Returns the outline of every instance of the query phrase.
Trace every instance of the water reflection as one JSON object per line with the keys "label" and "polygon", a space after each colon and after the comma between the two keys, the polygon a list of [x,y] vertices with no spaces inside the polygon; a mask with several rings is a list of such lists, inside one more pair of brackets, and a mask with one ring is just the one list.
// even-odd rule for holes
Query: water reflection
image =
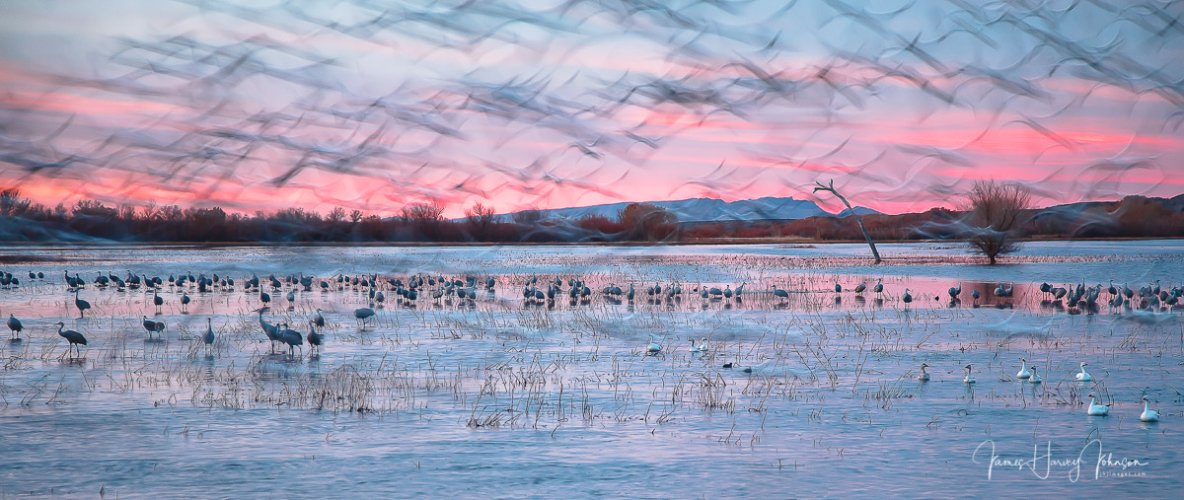
{"label": "water reflection", "polygon": [[[448,496],[564,495],[576,490],[614,497],[603,483],[627,479],[641,490],[682,498],[714,491],[775,496],[791,478],[797,491],[824,491],[856,473],[874,476],[880,494],[910,492],[921,475],[934,491],[957,492],[971,485],[989,494],[1009,494],[1019,483],[987,480],[969,454],[987,435],[1005,449],[1030,451],[1032,440],[1083,441],[1096,428],[1111,450],[1152,460],[1159,473],[1139,482],[1099,481],[1093,493],[1144,488],[1163,494],[1184,485],[1172,471],[1184,466],[1184,440],[1167,417],[1184,411],[1172,388],[1184,367],[1163,361],[1178,339],[1176,312],[1081,307],[1050,299],[1035,284],[1016,280],[1009,298],[994,294],[1001,283],[927,276],[885,276],[883,293],[852,291],[880,270],[857,274],[783,267],[712,267],[719,253],[698,259],[681,249],[677,259],[647,258],[645,266],[564,248],[570,262],[528,249],[510,249],[531,267],[476,257],[472,269],[441,270],[430,261],[410,261],[406,268],[461,278],[477,268],[497,281],[497,292],[436,302],[424,292],[411,308],[387,288],[385,306],[361,332],[352,310],[369,305],[370,287],[339,282],[313,258],[289,263],[329,282],[328,288],[282,284],[266,320],[300,326],[323,310],[327,341],[320,356],[272,354],[257,320],[258,293],[243,291],[244,278],[270,264],[229,253],[184,250],[172,260],[196,274],[221,271],[219,260],[234,263],[235,288],[199,291],[162,287],[164,342],[145,343],[140,316],[154,309],[151,292],[87,286],[83,294],[95,307],[81,320],[59,277],[0,292],[0,308],[25,320],[25,343],[4,344],[0,420],[0,482],[10,491],[83,496],[107,487],[107,494],[169,496],[324,495],[348,486],[350,491]],[[594,262],[600,266],[583,277],[598,292],[600,283],[683,282],[724,289],[750,282],[743,298],[707,300],[688,291],[672,300],[591,298],[524,303],[518,289],[530,276],[566,278]],[[336,253],[353,268],[349,277],[391,267],[389,252],[364,249]],[[92,340],[78,361],[63,358],[63,341],[49,325],[62,318]],[[1130,424],[1145,389],[1157,400],[1166,418],[1157,430]],[[1112,418],[1087,420],[1081,396],[1103,387],[1115,401]],[[1065,480],[1022,483],[1028,495],[1050,496],[1080,491]],[[1045,384],[1022,384],[1013,379],[1020,357],[1039,362]],[[163,253],[107,263],[153,276]],[[1051,262],[1027,268],[1038,275],[1073,276],[1076,264]],[[1088,361],[1100,380],[1094,385],[1070,382],[1080,361]],[[199,344],[208,317],[219,333],[212,357]],[[651,332],[663,345],[660,356],[644,356]],[[978,383],[963,385],[961,367],[973,363]],[[933,365],[931,382],[916,382],[916,366]],[[690,353],[690,339],[707,338],[708,353]],[[901,298],[907,286],[918,299],[906,308]],[[189,314],[183,314],[178,298],[190,294]],[[959,299],[948,298],[958,279],[963,283]],[[383,278],[404,278],[410,273],[378,273]],[[833,292],[835,280],[851,291]],[[788,293],[774,296],[772,283]]]}

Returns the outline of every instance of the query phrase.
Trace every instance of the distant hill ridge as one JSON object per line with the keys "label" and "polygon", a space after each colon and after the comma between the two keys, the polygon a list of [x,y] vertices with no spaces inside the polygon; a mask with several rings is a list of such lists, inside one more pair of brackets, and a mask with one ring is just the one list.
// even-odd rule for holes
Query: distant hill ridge
{"label": "distant hill ridge", "polygon": [[[713,198],[694,198],[681,200],[636,202],[658,206],[675,214],[680,222],[713,222],[779,220],[795,220],[813,217],[846,217],[850,212],[846,210],[835,215],[822,209],[813,201],[799,200],[790,197],[764,197],[759,198],[729,202]],[[578,207],[536,210],[543,219],[575,220],[590,216],[601,216],[615,221],[619,212],[632,202],[615,203]],[[498,214],[495,219],[500,222],[511,222],[515,213]],[[874,210],[862,207],[855,207],[855,212],[862,215],[879,213]]]}

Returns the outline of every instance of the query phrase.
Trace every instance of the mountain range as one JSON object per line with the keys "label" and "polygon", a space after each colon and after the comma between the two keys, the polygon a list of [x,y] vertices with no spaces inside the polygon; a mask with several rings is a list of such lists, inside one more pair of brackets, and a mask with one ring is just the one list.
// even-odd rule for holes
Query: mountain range
{"label": "mountain range", "polygon": [[[653,201],[641,202],[663,208],[675,214],[681,223],[698,222],[757,221],[766,220],[795,220],[818,216],[829,217],[845,217],[851,214],[849,210],[844,210],[838,214],[827,212],[811,201],[795,199],[791,197],[763,197],[759,198],[729,202],[712,198],[696,198],[668,201]],[[538,210],[541,219],[575,220],[590,216],[600,216],[615,220],[619,212],[632,202],[621,202],[580,207]],[[502,222],[512,222],[515,213],[498,214],[495,220]],[[863,207],[854,207],[855,213],[862,215],[877,214],[877,211]]]}

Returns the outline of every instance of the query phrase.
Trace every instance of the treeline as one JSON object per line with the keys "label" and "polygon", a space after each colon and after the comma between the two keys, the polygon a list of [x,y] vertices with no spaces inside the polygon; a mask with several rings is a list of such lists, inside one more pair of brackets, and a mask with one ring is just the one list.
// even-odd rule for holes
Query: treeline
{"label": "treeline", "polygon": [[561,242],[678,241],[678,220],[670,211],[648,204],[631,204],[620,211],[617,218],[592,217],[573,222],[543,219],[540,212],[528,211],[515,214],[511,221],[500,221],[492,208],[478,204],[467,210],[465,219],[451,220],[443,218],[444,207],[435,203],[416,203],[404,207],[399,216],[385,218],[339,207],[325,214],[299,208],[287,208],[268,213],[257,212],[253,215],[230,213],[220,208],[182,208],[176,205],[138,207],[127,205],[112,207],[93,200],[82,200],[70,207],[60,204],[52,208],[32,202],[15,189],[0,190],[0,241],[21,242],[270,242]]}
{"label": "treeline", "polygon": [[[432,202],[407,205],[399,216],[386,218],[338,207],[326,214],[295,208],[251,215],[227,212],[220,208],[182,208],[178,206],[110,206],[88,199],[67,207],[61,204],[51,208],[23,198],[17,189],[0,190],[0,241],[19,242],[338,242],[486,242],[490,243],[553,242],[703,242],[764,239],[863,240],[858,228],[849,218],[821,217],[780,221],[680,223],[674,214],[657,206],[641,203],[630,204],[613,218],[592,215],[578,220],[545,219],[539,211],[517,212],[507,221],[496,216],[493,208],[475,204],[460,221],[443,218],[444,207]],[[1015,235],[1021,238],[1044,237],[1184,237],[1184,195],[1169,200],[1131,195],[1118,202],[1099,202],[1025,211]],[[966,234],[965,213],[943,209],[933,209],[922,213],[862,216],[866,227],[876,241],[900,241],[930,239],[957,239]]]}

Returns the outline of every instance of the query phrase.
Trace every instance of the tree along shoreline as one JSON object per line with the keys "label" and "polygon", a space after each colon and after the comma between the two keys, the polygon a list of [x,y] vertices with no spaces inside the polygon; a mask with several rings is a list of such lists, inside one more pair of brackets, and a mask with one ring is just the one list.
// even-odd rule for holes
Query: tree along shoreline
{"label": "tree along shoreline", "polygon": [[[96,248],[140,247],[153,248],[180,248],[291,247],[456,247],[545,246],[650,247],[655,246],[734,246],[775,244],[801,246],[859,244],[867,244],[861,239],[820,240],[796,238],[757,238],[743,239],[732,238],[715,240],[689,240],[648,242],[640,241],[594,241],[590,242],[570,241],[536,242],[463,242],[395,241],[390,242],[376,241],[263,241],[252,242],[244,241],[227,242],[221,241],[192,242],[188,241],[149,241],[145,242],[100,240],[84,241],[0,241],[4,245],[15,248],[59,247]],[[1059,242],[1108,242],[1169,241],[1184,240],[1184,235],[1175,236],[1117,237],[1108,236],[1088,237],[1042,237],[1016,238],[1016,243]],[[876,244],[968,244],[969,239],[907,239],[903,240],[880,240]],[[968,247],[968,252],[975,251]]]}
{"label": "tree along shoreline", "polygon": [[[219,208],[141,207],[108,207],[93,201],[83,201],[68,209],[60,204],[52,209],[23,200],[17,190],[0,191],[0,239],[4,244],[105,245],[227,245],[307,244],[375,246],[557,244],[633,245],[646,244],[700,244],[707,245],[765,243],[809,244],[865,241],[859,227],[850,218],[823,217],[789,220],[679,222],[672,212],[644,203],[629,204],[614,220],[600,215],[571,220],[544,219],[538,211],[519,212],[509,221],[498,221],[491,208],[475,206],[463,220],[443,219],[443,207],[435,204],[410,204],[399,217],[385,218],[337,209],[327,215],[296,208],[252,215],[230,214]],[[1098,239],[1155,239],[1184,237],[1184,195],[1169,199],[1129,196],[1120,201],[1024,210],[1008,237],[1020,241]],[[864,215],[863,222],[876,242],[968,241],[975,230],[970,212],[939,209],[919,213]]]}

